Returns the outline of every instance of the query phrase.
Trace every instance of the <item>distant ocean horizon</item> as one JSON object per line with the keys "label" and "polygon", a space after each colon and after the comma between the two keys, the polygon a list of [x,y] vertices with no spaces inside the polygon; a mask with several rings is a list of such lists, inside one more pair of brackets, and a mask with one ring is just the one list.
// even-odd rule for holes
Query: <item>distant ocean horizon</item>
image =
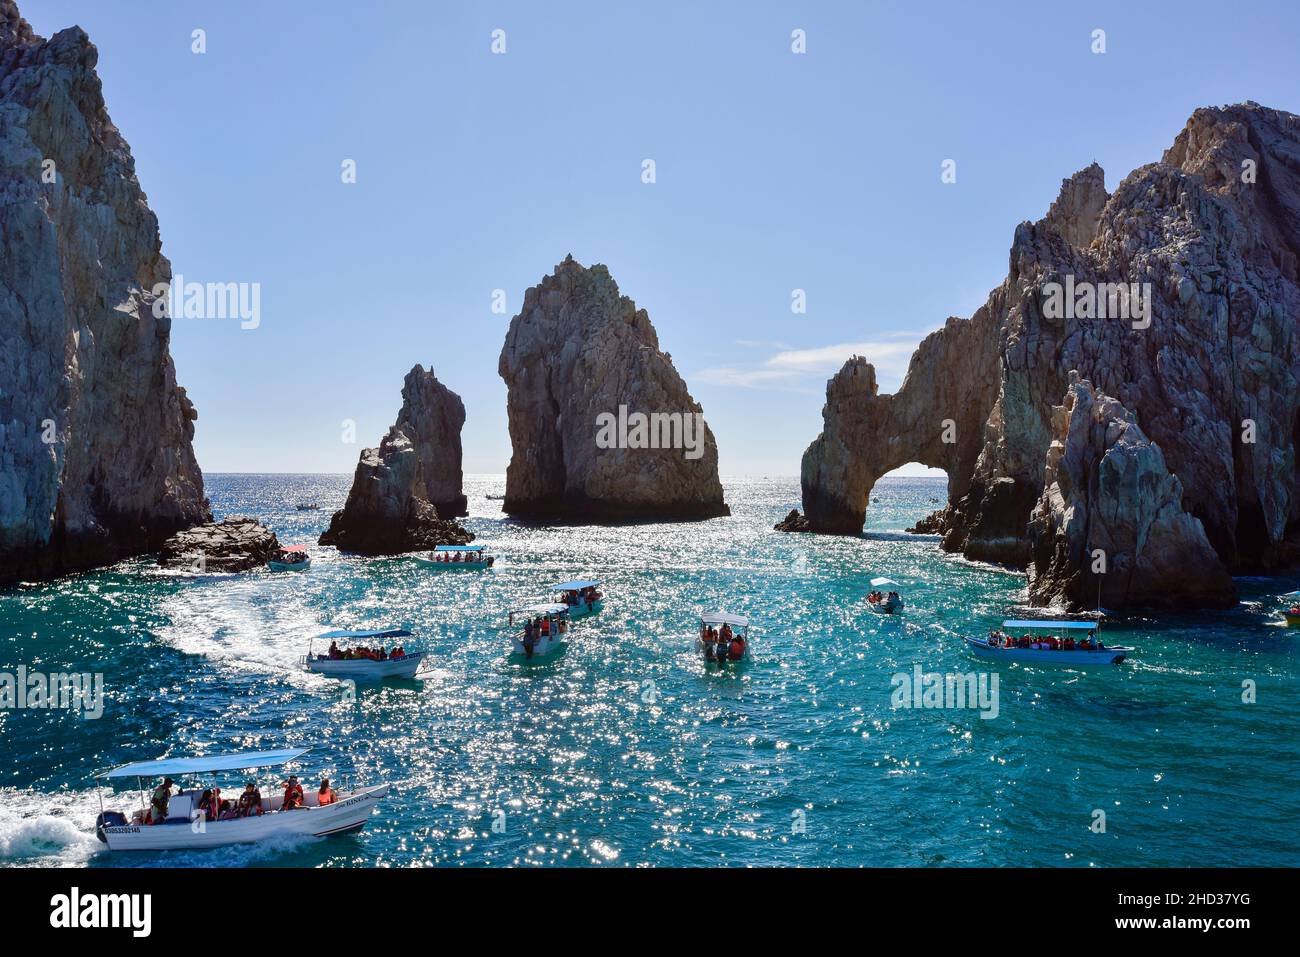
{"label": "distant ocean horizon", "polygon": [[[943,478],[885,478],[874,489],[863,536],[780,534],[771,527],[801,501],[797,477],[722,477],[733,516],[685,524],[549,527],[513,521],[500,512],[503,475],[467,475],[468,527],[501,557],[491,572],[437,575],[407,557],[363,560],[314,543],[350,487],[350,473],[208,473],[205,478],[216,515],[255,514],[286,543],[306,543],[314,562],[305,574],[184,575],[162,570],[148,557],[74,577],[0,590],[0,667],[102,673],[106,699],[102,718],[39,708],[0,710],[0,864],[8,866],[338,866],[1031,865],[1063,867],[1297,865],[1300,822],[1292,791],[1300,744],[1289,731],[1300,672],[1293,634],[1278,625],[1279,595],[1300,585],[1294,577],[1237,579],[1243,602],[1233,611],[1135,615],[1106,622],[1103,637],[1138,648],[1124,665],[1095,671],[999,666],[997,716],[969,708],[895,708],[898,675],[991,673],[965,650],[962,635],[985,633],[1007,616],[1027,613],[1024,573],[967,561],[904,529],[945,502]],[[357,835],[208,851],[109,855],[91,833],[99,799],[91,772],[137,759],[309,745],[298,772],[350,784],[389,782],[393,791]],[[409,647],[428,652],[434,665],[427,680],[360,689],[354,701],[337,682],[298,669],[311,638],[330,628],[410,626]],[[538,667],[508,658],[509,611],[546,595],[547,584],[583,575],[604,581],[606,610],[573,626],[564,655]],[[753,662],[732,672],[708,671],[693,648],[698,613],[708,609],[744,614],[754,622]],[[872,616],[862,601],[875,575],[897,580],[908,605],[899,617]],[[108,808],[138,806],[139,795],[125,787],[103,797]],[[1258,687],[1255,704],[1242,701],[1245,680]],[[257,774],[265,791],[281,779]]]}

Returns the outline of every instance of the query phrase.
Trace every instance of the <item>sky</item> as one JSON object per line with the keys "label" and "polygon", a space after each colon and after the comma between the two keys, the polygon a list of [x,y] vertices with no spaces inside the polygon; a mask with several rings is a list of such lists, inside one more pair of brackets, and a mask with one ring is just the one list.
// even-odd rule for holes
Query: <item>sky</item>
{"label": "sky", "polygon": [[[608,266],[622,292],[646,310],[717,438],[723,474],[797,475],[802,452],[820,430],[826,380],[855,352],[875,362],[883,392],[897,389],[917,341],[951,315],[969,316],[1004,278],[1015,224],[1043,216],[1067,176],[1097,160],[1111,190],[1135,167],[1158,160],[1196,107],[1248,100],[1300,113],[1300,4],[1264,2],[1225,8],[1221,3],[561,2],[266,0],[18,0],[24,15],[44,37],[77,23],[92,36],[110,115],[132,147],[140,181],[160,222],[164,253],[187,282],[258,284],[259,320],[176,318],[171,343],[179,380],[199,409],[194,446],[206,472],[352,472],[362,446],[375,446],[397,415],[402,377],[418,361],[465,399],[464,470],[502,473],[510,456],[505,388],[496,368],[507,325],[531,287],[567,256]],[[955,160],[956,182],[942,182],[944,161]],[[792,51],[794,30],[804,30],[806,53]],[[804,290],[806,313],[792,311],[794,290]],[[494,290],[504,290],[506,312],[493,312]],[[655,182],[643,182],[644,161],[654,160]],[[355,162],[355,182],[344,182],[345,161]]]}

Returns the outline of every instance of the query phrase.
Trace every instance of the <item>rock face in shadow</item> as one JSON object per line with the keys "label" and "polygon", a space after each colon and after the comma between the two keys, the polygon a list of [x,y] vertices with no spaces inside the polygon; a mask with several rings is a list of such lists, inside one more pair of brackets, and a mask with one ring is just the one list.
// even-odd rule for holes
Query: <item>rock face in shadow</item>
{"label": "rock face in shadow", "polygon": [[1114,399],[1096,393],[1090,382],[1073,377],[1063,404],[1053,410],[1053,440],[1046,455],[1044,491],[1030,518],[1028,531],[1032,558],[1029,568],[1029,592],[1032,605],[1064,605],[1073,610],[1098,608],[1182,606],[1229,607],[1237,602],[1233,579],[1207,539],[1201,522],[1182,509],[1183,490],[1179,479],[1168,471],[1161,449],[1144,434],[1133,415]]}
{"label": "rock face in shadow", "polygon": [[136,176],[131,151],[108,116],[96,71],[97,51],[80,27],[65,29],[47,41],[35,36],[11,0],[0,0],[0,344],[0,583],[57,576],[157,550],[168,535],[211,518],[191,443],[197,414],[177,382],[169,348],[171,319],[155,314],[154,285],[171,281],[171,266],[161,252],[157,223]]}
{"label": "rock face in shadow", "polygon": [[522,310],[511,322],[498,367],[508,389],[507,407],[513,452],[507,471],[504,512],[537,520],[636,521],[700,519],[729,514],[718,475],[716,442],[668,353],[662,352],[647,313],[621,294],[605,266],[584,267],[569,257],[538,285],[526,291]]}
{"label": "rock face in shadow", "polygon": [[432,373],[417,364],[405,378],[402,392],[403,404],[397,419],[377,449],[363,449],[345,507],[336,513],[318,543],[361,554],[384,555],[431,548],[440,544],[467,544],[474,536],[450,518],[466,514],[466,498],[462,491],[462,451],[460,434],[466,417],[461,398],[441,384]]}
{"label": "rock face in shadow", "polygon": [[160,550],[159,565],[170,568],[185,568],[198,573],[229,572],[241,572],[264,566],[278,551],[280,547],[276,534],[252,518],[230,517],[220,522],[203,524],[181,532],[167,539]]}
{"label": "rock face in shadow", "polygon": [[[1007,278],[969,320],[952,320],[920,345],[896,394],[879,396],[869,363],[851,359],[828,385],[823,432],[803,456],[803,509],[817,531],[859,534],[871,486],[880,475],[910,460],[946,469],[950,480],[949,504],[942,519],[944,549],[1025,568],[1031,559],[1029,519],[1043,492],[1048,448],[1054,439],[1053,413],[1075,372],[1132,412],[1182,487],[1181,509],[1199,520],[1219,560],[1232,571],[1266,570],[1295,561],[1300,551],[1300,498],[1296,494],[1297,444],[1300,434],[1297,260],[1300,256],[1300,117],[1250,103],[1197,110],[1160,162],[1140,167],[1107,196],[1097,166],[1068,179],[1046,217],[1015,229]],[[1172,581],[1192,601],[1218,602],[1191,583]]]}

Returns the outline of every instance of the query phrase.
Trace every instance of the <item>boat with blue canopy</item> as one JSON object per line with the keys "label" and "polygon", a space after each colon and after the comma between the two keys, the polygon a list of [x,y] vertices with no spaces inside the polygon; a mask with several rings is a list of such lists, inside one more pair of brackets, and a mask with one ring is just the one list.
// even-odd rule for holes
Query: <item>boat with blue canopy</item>
{"label": "boat with blue canopy", "polygon": [[997,660],[1063,665],[1114,665],[1120,663],[1136,649],[1126,646],[1106,646],[1097,634],[1101,622],[1094,620],[1030,620],[1012,619],[1003,621],[1000,629],[991,632],[987,638],[963,638],[970,650],[979,657]]}
{"label": "boat with blue canopy", "polygon": [[[510,614],[511,634],[513,653],[527,660],[545,658],[565,648],[564,640],[569,628],[570,607],[564,603],[540,603],[524,607]],[[517,618],[522,625],[517,624]]]}
{"label": "boat with blue canopy", "polygon": [[[238,844],[253,844],[293,837],[317,837],[355,832],[364,827],[380,799],[390,792],[387,784],[340,792],[303,787],[289,800],[292,790],[285,783],[285,794],[263,798],[258,787],[231,787],[232,798],[223,798],[215,776],[220,772],[247,772],[288,764],[298,760],[310,750],[306,747],[138,761],[95,773],[101,808],[95,824],[95,835],[113,851],[151,851],[201,849]],[[141,795],[141,808],[126,812],[104,809],[101,783],[122,779],[135,779]],[[199,779],[210,777],[172,793],[173,780]],[[151,798],[146,796],[159,778]]]}
{"label": "boat with blue canopy", "polygon": [[484,570],[492,567],[495,561],[495,556],[489,553],[485,544],[475,545],[438,545],[426,556],[416,556],[419,562],[432,570]]}
{"label": "boat with blue canopy", "polygon": [[550,590],[559,595],[559,600],[569,608],[570,617],[574,618],[600,612],[603,608],[604,595],[599,590],[600,582],[596,580],[574,580],[551,585]]}
{"label": "boat with blue canopy", "polygon": [[[871,580],[872,591],[867,596],[868,607],[873,612],[880,614],[893,614],[901,610],[904,606],[904,602],[897,590],[899,583],[886,577],[876,577]],[[890,586],[895,586],[895,590],[885,593],[882,589]]]}
{"label": "boat with blue canopy", "polygon": [[[407,679],[415,677],[425,656],[425,652],[407,652],[399,639],[410,637],[412,633],[403,627],[379,630],[334,630],[314,637],[309,644],[308,652],[300,661],[306,670],[332,677],[359,680],[380,681],[386,679]],[[316,640],[330,642],[329,651],[323,654],[314,653],[313,648]],[[394,642],[390,650],[384,646],[390,641]],[[378,647],[372,646],[371,642],[378,642]]]}

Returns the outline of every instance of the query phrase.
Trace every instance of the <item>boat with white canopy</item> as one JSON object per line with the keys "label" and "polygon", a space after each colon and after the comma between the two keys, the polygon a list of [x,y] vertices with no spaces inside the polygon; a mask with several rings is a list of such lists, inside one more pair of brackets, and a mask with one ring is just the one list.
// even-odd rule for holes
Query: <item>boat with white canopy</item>
{"label": "boat with white canopy", "polygon": [[559,595],[559,601],[565,604],[569,610],[570,617],[574,618],[600,612],[603,608],[603,595],[599,590],[600,582],[595,580],[575,580],[550,585],[550,590]]}
{"label": "boat with white canopy", "polygon": [[438,545],[426,556],[417,556],[417,561],[431,570],[484,570],[493,567],[495,556],[488,553],[486,545]]}
{"label": "boat with white canopy", "polygon": [[1061,665],[1119,665],[1135,648],[1125,646],[1106,646],[1097,635],[1100,622],[1071,620],[1005,620],[1000,630],[994,631],[986,638],[964,637],[970,650],[979,657],[987,659]]}
{"label": "boat with white canopy", "polygon": [[570,607],[560,603],[537,603],[510,613],[511,636],[513,653],[529,660],[544,658],[563,649],[569,626]]}
{"label": "boat with white canopy", "polygon": [[739,663],[750,658],[749,619],[723,611],[702,613],[695,647],[706,662],[721,664]]}
{"label": "boat with white canopy", "polygon": [[[104,809],[102,792],[94,833],[112,851],[148,851],[202,849],[237,844],[255,844],[292,836],[317,837],[355,832],[364,827],[380,799],[389,793],[387,783],[342,793],[330,792],[334,799],[322,805],[319,793],[312,787],[303,788],[301,805],[283,811],[284,798],[276,791],[272,797],[239,801],[240,786],[232,786],[225,801],[214,781],[218,772],[243,771],[280,766],[298,760],[308,748],[288,749],[173,758],[137,762],[96,773],[96,783],[135,778],[141,793],[141,807],[129,813]],[[211,774],[211,785],[184,787],[166,800],[166,818],[154,821],[156,806],[146,796],[150,782],[203,778]],[[219,809],[229,804],[229,809],[214,820],[198,804],[205,791],[216,792],[213,801]]]}
{"label": "boat with white canopy", "polygon": [[[871,579],[872,590],[867,597],[869,609],[873,612],[881,614],[894,614],[905,606],[898,589],[899,583],[883,576]],[[886,593],[881,590],[891,586],[895,589]]]}
{"label": "boat with white canopy", "polygon": [[[395,642],[390,650],[383,646],[390,640],[410,637],[411,631],[401,628],[381,630],[339,630],[327,632],[312,639],[306,655],[300,660],[306,670],[337,678],[373,681],[414,678],[425,656],[424,652],[406,652],[401,642]],[[323,654],[314,653],[314,644],[317,640],[330,642],[329,651]],[[370,646],[371,641],[378,641],[378,647]],[[346,643],[342,646],[338,645],[340,640]]]}

